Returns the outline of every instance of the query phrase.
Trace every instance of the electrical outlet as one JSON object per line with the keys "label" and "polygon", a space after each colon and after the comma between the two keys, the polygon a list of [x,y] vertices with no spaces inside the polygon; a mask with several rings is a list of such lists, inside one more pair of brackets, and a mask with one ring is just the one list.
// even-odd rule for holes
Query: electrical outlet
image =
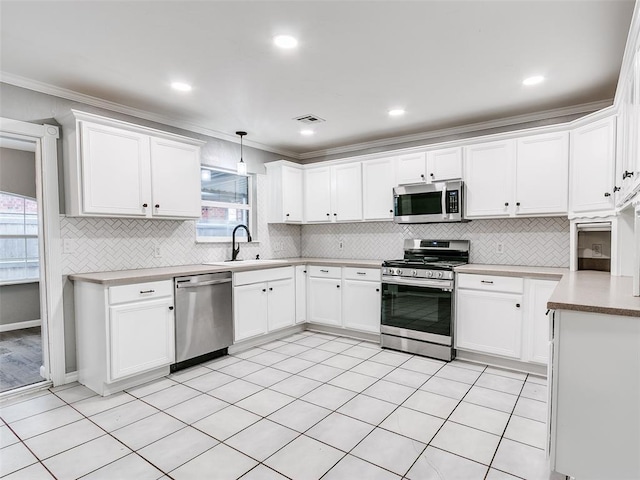
{"label": "electrical outlet", "polygon": [[602,255],[602,244],[592,244],[592,256],[595,257],[601,257]]}
{"label": "electrical outlet", "polygon": [[160,258],[162,257],[162,253],[160,245],[158,242],[153,242],[153,257],[156,258]]}
{"label": "electrical outlet", "polygon": [[501,242],[497,242],[496,245],[496,253],[499,254],[504,254],[504,244]]}
{"label": "electrical outlet", "polygon": [[74,239],[70,239],[66,238],[67,239],[63,239],[63,253],[66,254],[71,254],[75,253],[76,248],[75,241]]}
{"label": "electrical outlet", "polygon": [[338,246],[339,250],[343,250],[344,248],[344,240],[340,240]]}
{"label": "electrical outlet", "polygon": [[280,252],[284,250],[284,245],[282,241],[274,241],[272,245],[272,250],[275,252]]}

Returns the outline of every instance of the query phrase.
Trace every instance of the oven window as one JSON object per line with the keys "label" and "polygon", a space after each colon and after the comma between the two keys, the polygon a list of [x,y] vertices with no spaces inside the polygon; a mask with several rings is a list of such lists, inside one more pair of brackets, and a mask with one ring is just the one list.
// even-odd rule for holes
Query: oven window
{"label": "oven window", "polygon": [[425,215],[442,214],[442,192],[437,191],[426,193],[404,194],[396,197],[396,216],[419,215]]}
{"label": "oven window", "polygon": [[453,293],[425,287],[388,284],[383,283],[382,308],[382,324],[399,328],[446,336],[451,336],[452,297]]}

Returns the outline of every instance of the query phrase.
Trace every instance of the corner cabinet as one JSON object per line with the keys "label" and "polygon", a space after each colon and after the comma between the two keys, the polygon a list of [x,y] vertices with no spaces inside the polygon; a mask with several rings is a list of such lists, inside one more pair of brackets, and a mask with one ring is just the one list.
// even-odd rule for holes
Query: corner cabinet
{"label": "corner cabinet", "polygon": [[151,218],[199,218],[201,213],[200,196],[200,147],[204,142],[82,112],[72,110],[73,123],[64,129],[65,167],[65,193],[67,216]]}
{"label": "corner cabinet", "polygon": [[87,282],[75,282],[75,308],[79,382],[101,395],[107,395],[168,374],[170,364],[175,362],[175,338],[173,292],[172,280],[109,286]]}

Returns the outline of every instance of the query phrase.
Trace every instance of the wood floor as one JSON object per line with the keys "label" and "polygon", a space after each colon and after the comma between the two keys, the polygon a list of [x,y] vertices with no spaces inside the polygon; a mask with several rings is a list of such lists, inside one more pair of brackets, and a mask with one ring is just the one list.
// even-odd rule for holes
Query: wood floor
{"label": "wood floor", "polygon": [[42,361],[41,327],[23,329],[0,333],[0,392],[39,382],[44,380],[39,373]]}

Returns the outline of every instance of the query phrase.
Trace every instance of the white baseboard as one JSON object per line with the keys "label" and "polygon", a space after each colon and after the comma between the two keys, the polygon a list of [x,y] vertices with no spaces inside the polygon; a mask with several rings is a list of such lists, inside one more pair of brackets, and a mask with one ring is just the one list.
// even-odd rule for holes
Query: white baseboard
{"label": "white baseboard", "polygon": [[36,319],[38,320],[33,320],[29,321],[19,322],[8,324],[0,325],[0,333],[10,331],[41,326],[41,319]]}

